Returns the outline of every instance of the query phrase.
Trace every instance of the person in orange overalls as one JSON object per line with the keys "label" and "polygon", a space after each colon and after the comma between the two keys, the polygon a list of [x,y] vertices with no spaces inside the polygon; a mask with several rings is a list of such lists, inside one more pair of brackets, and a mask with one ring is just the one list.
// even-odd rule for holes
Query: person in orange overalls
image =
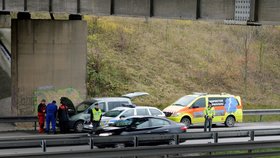
{"label": "person in orange overalls", "polygon": [[45,121],[46,105],[46,100],[44,99],[42,99],[40,104],[38,106],[38,112],[39,128],[39,133],[44,133],[44,125]]}

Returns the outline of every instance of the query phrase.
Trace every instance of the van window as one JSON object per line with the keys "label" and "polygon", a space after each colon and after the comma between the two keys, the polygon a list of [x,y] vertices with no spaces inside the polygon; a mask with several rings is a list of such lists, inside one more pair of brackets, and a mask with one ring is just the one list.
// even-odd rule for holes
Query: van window
{"label": "van window", "polygon": [[143,108],[144,109],[136,109],[137,115],[149,115],[149,114],[148,110]]}
{"label": "van window", "polygon": [[227,98],[223,97],[210,97],[209,96],[208,101],[212,103],[213,106],[224,106],[225,102],[225,99]]}
{"label": "van window", "polygon": [[206,102],[205,98],[201,98],[199,99],[192,104],[192,107],[204,108],[206,106]]}
{"label": "van window", "polygon": [[155,116],[159,116],[163,114],[159,111],[160,110],[150,108],[149,111],[150,109],[151,115]]}
{"label": "van window", "polygon": [[99,110],[100,108],[102,112],[105,112],[106,110],[105,102],[99,102],[98,104]]}
{"label": "van window", "polygon": [[126,117],[133,116],[134,116],[134,109],[129,109],[123,113],[122,116]]}
{"label": "van window", "polygon": [[108,102],[108,110],[111,110],[117,107],[121,107],[123,103],[124,104],[128,104],[128,102],[126,101],[114,101],[112,102]]}

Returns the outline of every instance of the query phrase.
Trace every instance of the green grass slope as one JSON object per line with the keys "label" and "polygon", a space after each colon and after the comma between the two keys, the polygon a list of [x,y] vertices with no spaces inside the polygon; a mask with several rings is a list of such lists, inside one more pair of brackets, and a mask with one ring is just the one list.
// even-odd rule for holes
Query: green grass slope
{"label": "green grass slope", "polygon": [[84,17],[88,22],[88,77],[87,85],[89,96],[118,96],[127,92],[140,91],[144,91],[148,92],[152,95],[148,97],[143,97],[135,101],[137,104],[157,106],[161,108],[165,107],[184,95],[194,92],[198,92],[219,93],[224,92],[242,96],[245,108],[280,108],[280,63],[280,26],[264,26],[260,27],[227,25],[210,22],[180,20],[150,19],[119,17]]}

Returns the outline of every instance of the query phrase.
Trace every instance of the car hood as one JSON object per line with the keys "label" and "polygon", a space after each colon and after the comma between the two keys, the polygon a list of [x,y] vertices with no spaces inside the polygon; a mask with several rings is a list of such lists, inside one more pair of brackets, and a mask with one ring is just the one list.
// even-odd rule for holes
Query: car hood
{"label": "car hood", "polygon": [[167,107],[162,111],[164,112],[168,112],[172,113],[177,112],[184,108],[185,107],[172,105]]}
{"label": "car hood", "polygon": [[150,94],[146,92],[132,92],[134,93],[129,93],[121,96],[124,97],[132,99],[136,97],[148,95]]}
{"label": "car hood", "polygon": [[75,115],[76,111],[75,107],[73,103],[69,98],[65,97],[61,97],[61,102],[63,102],[68,108],[68,112],[70,117],[71,116]]}

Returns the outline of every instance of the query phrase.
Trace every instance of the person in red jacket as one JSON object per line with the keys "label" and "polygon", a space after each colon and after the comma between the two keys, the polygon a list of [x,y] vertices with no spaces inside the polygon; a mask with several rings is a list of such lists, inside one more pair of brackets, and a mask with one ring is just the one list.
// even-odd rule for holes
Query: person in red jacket
{"label": "person in red jacket", "polygon": [[38,112],[39,128],[39,133],[44,133],[44,125],[45,121],[46,105],[46,100],[44,99],[42,99],[40,104],[38,106]]}

